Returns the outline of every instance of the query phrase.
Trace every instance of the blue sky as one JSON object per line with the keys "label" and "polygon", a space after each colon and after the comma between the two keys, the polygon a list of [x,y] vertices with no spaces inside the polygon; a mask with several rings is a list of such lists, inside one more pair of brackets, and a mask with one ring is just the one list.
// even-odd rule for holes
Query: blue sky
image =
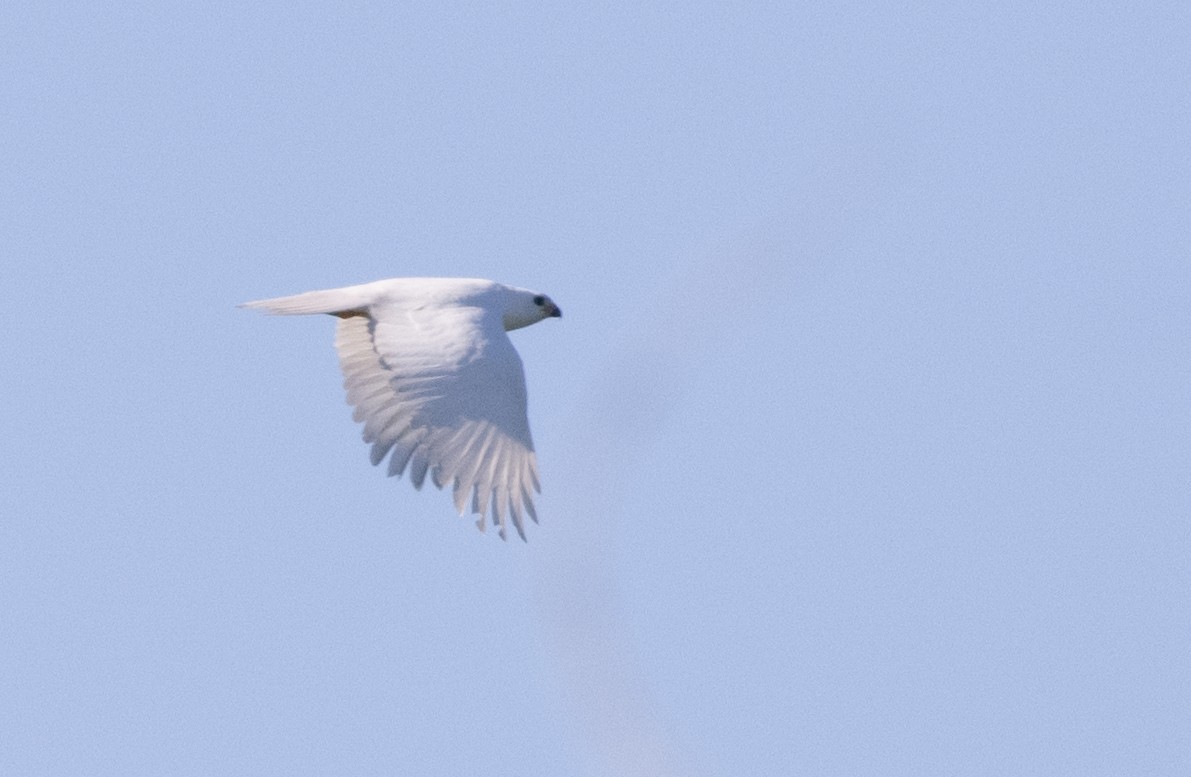
{"label": "blue sky", "polygon": [[[1186,4],[696,4],[652,4],[9,4],[0,14],[0,320],[3,324],[0,421],[0,770],[6,774],[351,775],[1105,775],[1191,773],[1191,393],[1191,187]],[[404,275],[481,276],[548,292],[567,317],[513,333],[526,368],[543,491],[528,544],[479,534],[437,490],[419,492],[371,467],[341,390],[330,318],[270,319],[233,307],[240,301]]]}

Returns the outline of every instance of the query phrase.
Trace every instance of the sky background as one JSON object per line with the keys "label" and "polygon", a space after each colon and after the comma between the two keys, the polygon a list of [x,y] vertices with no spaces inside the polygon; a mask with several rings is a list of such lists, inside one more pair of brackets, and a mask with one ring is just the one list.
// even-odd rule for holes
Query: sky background
{"label": "sky background", "polygon": [[[0,13],[0,772],[13,775],[481,775],[531,777],[770,775],[1174,775],[1191,773],[1191,64],[1187,3],[325,3],[14,3]],[[406,275],[487,277],[551,294],[566,315],[513,334],[526,368],[543,491],[528,543],[480,533],[433,487],[421,493],[371,467],[342,392],[329,317],[272,319],[234,308],[241,301]]]}

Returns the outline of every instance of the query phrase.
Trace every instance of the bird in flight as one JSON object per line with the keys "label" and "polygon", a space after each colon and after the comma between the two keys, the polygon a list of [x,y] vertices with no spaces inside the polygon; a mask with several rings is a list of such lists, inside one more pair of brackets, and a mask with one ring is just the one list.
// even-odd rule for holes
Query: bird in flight
{"label": "bird in flight", "polygon": [[363,424],[363,440],[371,445],[371,461],[376,466],[388,457],[388,475],[399,476],[408,468],[410,479],[419,490],[428,474],[437,489],[451,484],[456,510],[478,514],[477,527],[483,532],[487,514],[503,539],[509,521],[524,541],[523,513],[537,522],[532,493],[541,491],[527,416],[527,396],[522,362],[506,332],[562,315],[558,306],[545,294],[480,279],[444,278],[397,278],[365,284],[248,302],[240,306],[282,315],[329,314],[338,317],[336,344],[349,404],[354,406],[353,420]]}

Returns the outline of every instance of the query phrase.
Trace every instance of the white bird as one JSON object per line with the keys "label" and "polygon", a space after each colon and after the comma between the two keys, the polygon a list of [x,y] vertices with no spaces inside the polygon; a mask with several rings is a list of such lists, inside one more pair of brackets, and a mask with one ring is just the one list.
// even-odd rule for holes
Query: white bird
{"label": "white bird", "polygon": [[545,294],[480,279],[438,278],[398,278],[354,286],[249,302],[240,305],[282,315],[327,314],[339,317],[336,342],[348,403],[354,406],[354,421],[364,423],[363,440],[371,445],[371,461],[376,466],[389,455],[388,474],[400,476],[408,466],[413,486],[420,489],[428,472],[438,489],[452,483],[455,507],[462,517],[469,506],[482,532],[491,506],[491,521],[504,539],[507,517],[524,541],[523,512],[537,522],[532,492],[540,492],[535,454],[528,423],[526,386],[521,360],[506,333],[562,313]]}

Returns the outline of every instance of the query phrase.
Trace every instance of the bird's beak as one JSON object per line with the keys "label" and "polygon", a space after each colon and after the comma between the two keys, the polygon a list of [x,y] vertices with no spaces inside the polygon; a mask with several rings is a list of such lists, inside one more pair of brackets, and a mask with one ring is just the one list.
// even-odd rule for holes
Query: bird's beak
{"label": "bird's beak", "polygon": [[561,310],[557,305],[551,304],[549,310],[548,317],[557,317],[561,318],[562,314]]}

